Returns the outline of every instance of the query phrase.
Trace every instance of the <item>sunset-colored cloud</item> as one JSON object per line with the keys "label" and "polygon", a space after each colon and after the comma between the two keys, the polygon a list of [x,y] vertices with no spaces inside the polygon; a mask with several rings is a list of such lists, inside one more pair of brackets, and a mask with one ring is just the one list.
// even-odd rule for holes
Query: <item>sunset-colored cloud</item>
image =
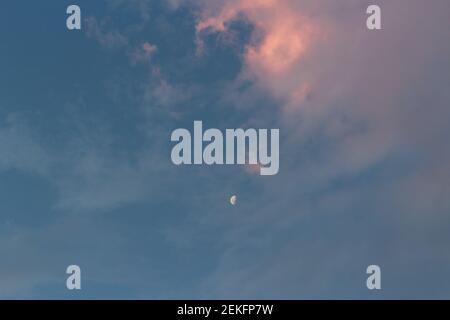
{"label": "sunset-colored cloud", "polygon": [[314,40],[323,32],[319,24],[302,11],[296,2],[288,0],[275,1],[271,0],[238,0],[219,4],[215,2],[206,2],[196,28],[199,37],[206,32],[227,32],[227,24],[234,20],[244,17],[254,26],[253,40],[247,45],[244,55],[245,67],[243,74],[244,78],[251,78],[259,85],[268,90],[276,97],[283,97],[299,102],[306,97],[311,90],[311,86],[298,73],[298,69],[313,45]]}
{"label": "sunset-colored cloud", "polygon": [[132,64],[134,65],[142,63],[148,63],[153,55],[157,52],[157,46],[148,42],[144,42],[143,44],[130,53],[130,59]]}

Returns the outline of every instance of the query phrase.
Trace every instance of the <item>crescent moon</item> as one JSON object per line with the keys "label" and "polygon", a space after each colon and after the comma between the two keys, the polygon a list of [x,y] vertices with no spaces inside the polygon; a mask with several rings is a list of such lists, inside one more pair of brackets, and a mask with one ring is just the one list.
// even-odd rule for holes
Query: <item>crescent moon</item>
{"label": "crescent moon", "polygon": [[233,206],[236,205],[237,200],[237,196],[235,195],[233,195],[230,199],[231,206],[232,204]]}

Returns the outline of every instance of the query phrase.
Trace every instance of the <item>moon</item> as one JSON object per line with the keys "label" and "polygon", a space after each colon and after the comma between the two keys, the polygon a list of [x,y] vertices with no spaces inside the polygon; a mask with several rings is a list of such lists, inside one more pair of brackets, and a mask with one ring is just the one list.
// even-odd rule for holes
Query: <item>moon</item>
{"label": "moon", "polygon": [[237,200],[237,196],[236,195],[232,195],[234,196],[231,196],[230,201],[231,205],[234,205],[232,206],[236,205]]}

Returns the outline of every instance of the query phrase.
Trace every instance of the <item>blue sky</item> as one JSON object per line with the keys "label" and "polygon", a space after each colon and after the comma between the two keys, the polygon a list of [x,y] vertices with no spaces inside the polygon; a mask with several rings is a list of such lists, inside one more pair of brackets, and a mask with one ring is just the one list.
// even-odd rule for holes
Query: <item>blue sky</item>
{"label": "blue sky", "polygon": [[[100,0],[92,1],[78,0],[83,20],[81,31],[67,31],[65,24],[68,1],[7,1],[0,4],[0,298],[112,298],[139,299],[256,298],[295,299],[326,298],[449,298],[450,185],[449,110],[450,51],[448,1],[381,0],[383,30],[369,32],[365,26],[367,1],[252,1]],[[280,174],[263,177],[242,166],[173,166],[170,157],[170,133],[177,128],[192,128],[194,120],[202,120],[206,128],[280,128]],[[82,271],[82,290],[76,292],[65,289],[67,265],[78,264]],[[372,263],[382,268],[382,291],[367,291],[365,269]],[[231,195],[238,194],[238,205],[231,207],[228,201]]]}

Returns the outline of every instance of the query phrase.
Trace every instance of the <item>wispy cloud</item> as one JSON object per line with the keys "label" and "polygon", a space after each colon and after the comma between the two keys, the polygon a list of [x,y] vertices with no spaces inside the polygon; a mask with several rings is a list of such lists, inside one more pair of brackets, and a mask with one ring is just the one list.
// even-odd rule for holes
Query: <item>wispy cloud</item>
{"label": "wispy cloud", "polygon": [[99,42],[100,45],[108,49],[121,48],[127,46],[128,40],[126,36],[117,30],[111,29],[111,23],[110,19],[103,19],[99,22],[95,17],[89,17],[85,19],[86,23],[86,32],[87,36]]}
{"label": "wispy cloud", "polygon": [[140,64],[144,64],[149,63],[151,58],[157,51],[157,46],[152,44],[148,42],[144,42],[142,45],[133,50],[130,54],[131,63],[134,65]]}
{"label": "wispy cloud", "polygon": [[[449,135],[448,119],[450,47],[442,30],[449,30],[448,0],[434,0],[433,4],[418,0],[404,1],[379,1],[383,9],[383,31],[370,33],[365,27],[365,0],[333,1],[248,0],[166,1],[169,16],[151,20],[153,0],[108,1],[113,11],[132,6],[141,18],[117,29],[110,19],[88,18],[87,35],[105,49],[100,54],[116,53],[123,59],[120,71],[105,65],[105,78],[113,74],[115,83],[107,92],[126,88],[127,94],[101,100],[102,84],[91,83],[80,94],[92,93],[68,115],[64,104],[58,111],[65,124],[54,132],[69,132],[57,148],[39,132],[37,124],[15,115],[0,125],[0,171],[15,169],[45,178],[55,187],[57,196],[50,209],[58,212],[56,220],[39,229],[16,228],[2,234],[0,252],[5,256],[16,257],[22,268],[11,262],[2,266],[0,274],[7,289],[0,293],[26,294],[42,284],[52,283],[72,256],[65,251],[72,248],[76,257],[95,269],[101,281],[133,285],[146,297],[176,297],[253,298],[370,297],[366,291],[359,290],[366,265],[375,261],[389,268],[391,289],[383,292],[386,297],[423,297],[424,292],[447,298],[450,291],[436,275],[450,264],[450,257],[444,245],[449,241]],[[199,117],[219,127],[280,127],[280,174],[269,178],[252,174],[252,167],[173,167],[170,161],[170,131]],[[154,275],[159,287],[149,288],[136,274]],[[235,34],[242,31],[236,21],[251,26],[250,37],[243,40]],[[154,22],[160,26],[178,23],[173,29],[163,28],[152,34],[144,27]],[[417,279],[421,271],[424,291],[408,287],[408,279]],[[228,202],[231,193],[239,195],[238,205],[230,208]],[[205,55],[195,55],[195,41],[205,49]],[[55,109],[46,109],[43,103],[41,111],[55,117]],[[210,41],[221,35],[231,41]],[[424,18],[424,12],[433,13],[434,19]],[[115,265],[119,261],[121,266],[112,270],[105,265]],[[237,46],[244,50],[227,50],[228,46]],[[224,76],[231,67],[237,69]],[[172,275],[183,274],[183,280]]]}

